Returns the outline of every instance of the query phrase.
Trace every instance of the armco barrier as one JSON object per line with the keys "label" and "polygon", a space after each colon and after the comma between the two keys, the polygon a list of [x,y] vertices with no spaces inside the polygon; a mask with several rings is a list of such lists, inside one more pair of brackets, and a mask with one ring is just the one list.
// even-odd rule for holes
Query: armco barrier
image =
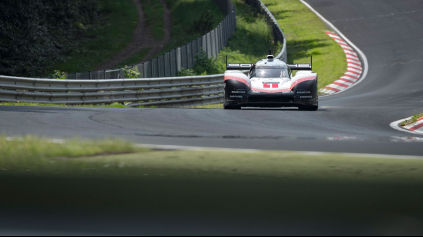
{"label": "armco barrier", "polygon": [[[92,80],[80,80],[78,75],[76,80],[64,80],[25,78],[0,76],[0,102],[24,102],[66,104],[96,104],[120,102],[126,102],[128,106],[134,107],[143,106],[177,107],[195,105],[215,104],[223,102],[224,74],[203,76],[127,79],[112,79],[112,74],[117,78],[122,71],[112,70],[108,72],[87,73]],[[262,2],[258,0],[246,0],[246,2],[255,6],[258,11],[266,15],[269,23],[273,28],[275,39],[283,44],[283,48],[276,57],[286,62],[287,56],[286,41],[282,31],[274,17]],[[170,52],[164,59],[164,63],[170,61],[170,68],[180,68],[186,65],[191,65],[194,61],[172,61],[173,57],[179,57],[182,51],[192,54],[189,48],[183,47]],[[213,53],[212,49],[220,48],[220,42],[226,44],[225,40],[215,41],[214,47],[207,48],[209,56]],[[158,66],[151,65],[142,65],[144,72],[157,70]],[[202,42],[206,42],[208,37],[212,37],[211,33],[198,40],[197,47]],[[166,68],[162,76],[173,75]],[[108,80],[100,79],[107,76]],[[224,24],[234,24],[228,21]],[[152,75],[161,75],[156,71],[158,73]]]}
{"label": "armco barrier", "polygon": [[222,102],[223,98],[223,75],[211,75],[209,76],[156,78],[154,79],[126,79],[104,80],[57,80],[45,79],[23,78],[0,76],[0,101],[7,102],[14,102],[18,101],[25,102],[41,103],[64,104],[95,104],[119,102],[130,102],[129,106],[173,106],[196,105],[216,103]]}

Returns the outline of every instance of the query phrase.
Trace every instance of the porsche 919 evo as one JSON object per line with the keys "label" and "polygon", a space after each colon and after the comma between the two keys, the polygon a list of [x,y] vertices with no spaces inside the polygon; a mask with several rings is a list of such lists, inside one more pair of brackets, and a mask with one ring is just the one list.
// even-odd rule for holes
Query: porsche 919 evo
{"label": "porsche 919 evo", "polygon": [[[255,64],[227,64],[227,70],[224,75],[225,88],[224,93],[224,109],[241,109],[241,107],[297,107],[301,110],[307,110],[314,111],[318,109],[318,91],[317,89],[318,75],[312,71],[312,64],[287,64],[279,59],[275,59],[273,55],[268,55],[267,59],[263,59]],[[249,70],[248,75],[244,74],[241,70]],[[291,75],[294,70],[298,71],[294,77]]]}

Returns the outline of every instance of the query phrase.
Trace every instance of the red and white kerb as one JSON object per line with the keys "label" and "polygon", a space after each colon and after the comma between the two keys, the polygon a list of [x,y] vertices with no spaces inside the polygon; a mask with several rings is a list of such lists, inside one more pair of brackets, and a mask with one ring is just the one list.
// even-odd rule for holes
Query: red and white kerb
{"label": "red and white kerb", "polygon": [[404,128],[408,130],[416,132],[423,133],[423,118],[420,118],[417,122],[403,127]]}
{"label": "red and white kerb", "polygon": [[321,93],[328,94],[333,94],[342,91],[346,89],[355,83],[360,77],[362,73],[362,66],[361,62],[353,48],[348,45],[349,44],[336,34],[331,32],[326,32],[329,36],[335,40],[343,49],[346,55],[348,65],[347,72],[339,79],[333,83],[320,90]]}

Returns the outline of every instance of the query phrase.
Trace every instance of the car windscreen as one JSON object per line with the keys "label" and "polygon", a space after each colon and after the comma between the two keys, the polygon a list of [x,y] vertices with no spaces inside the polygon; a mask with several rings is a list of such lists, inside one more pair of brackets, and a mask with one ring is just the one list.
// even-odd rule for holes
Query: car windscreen
{"label": "car windscreen", "polygon": [[253,69],[251,72],[250,78],[258,77],[259,78],[289,78],[289,73],[287,69],[277,68],[274,68],[270,69]]}

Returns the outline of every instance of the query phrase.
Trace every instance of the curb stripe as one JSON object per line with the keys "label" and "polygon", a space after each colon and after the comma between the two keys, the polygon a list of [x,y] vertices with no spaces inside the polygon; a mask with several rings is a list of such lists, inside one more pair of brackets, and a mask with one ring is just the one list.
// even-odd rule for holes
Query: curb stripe
{"label": "curb stripe", "polygon": [[421,128],[423,128],[423,123],[421,123],[411,128],[410,129],[410,130],[415,131]]}
{"label": "curb stripe", "polygon": [[330,32],[326,32],[326,34],[337,42],[343,50],[345,54],[347,62],[347,70],[342,77],[331,84],[320,90],[321,93],[327,94],[331,94],[345,90],[356,83],[359,78],[363,72],[362,64],[357,54],[351,46],[347,44],[347,42],[342,39],[338,34]]}
{"label": "curb stripe", "polygon": [[360,67],[349,63],[348,66],[348,68],[350,68],[362,71],[362,68]]}
{"label": "curb stripe", "polygon": [[351,84],[356,82],[356,80],[350,80],[343,78],[342,78],[337,81],[343,81],[348,83],[352,83]]}
{"label": "curb stripe", "polygon": [[339,79],[337,82],[336,80],[333,84],[347,88],[348,86],[349,88],[349,85],[343,84],[339,82],[338,83]]}
{"label": "curb stripe", "polygon": [[[351,62],[348,62],[349,65],[354,65],[354,66],[362,68],[360,64],[355,63]],[[347,59],[347,61],[348,61],[348,60]]]}
{"label": "curb stripe", "polygon": [[335,88],[327,86],[327,87],[324,88],[330,90],[337,92],[338,92],[342,91]]}

